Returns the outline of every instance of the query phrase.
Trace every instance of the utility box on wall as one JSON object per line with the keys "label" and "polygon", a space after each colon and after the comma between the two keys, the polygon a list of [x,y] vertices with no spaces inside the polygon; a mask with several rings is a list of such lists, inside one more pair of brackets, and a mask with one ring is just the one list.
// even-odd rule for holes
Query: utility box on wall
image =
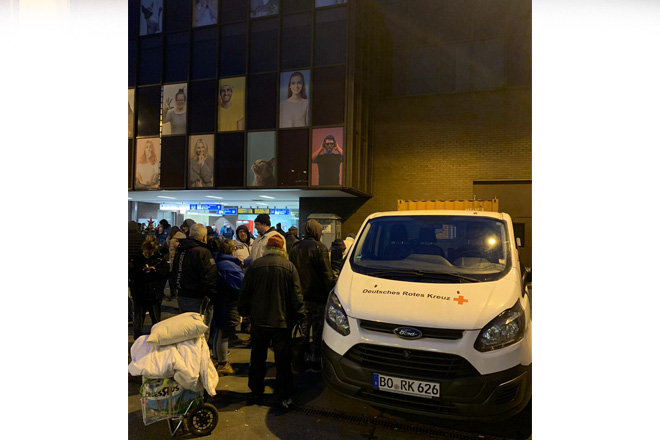
{"label": "utility box on wall", "polygon": [[321,239],[328,249],[330,249],[334,240],[341,237],[341,217],[335,214],[310,214],[307,219],[309,220],[313,219],[319,222],[323,228]]}

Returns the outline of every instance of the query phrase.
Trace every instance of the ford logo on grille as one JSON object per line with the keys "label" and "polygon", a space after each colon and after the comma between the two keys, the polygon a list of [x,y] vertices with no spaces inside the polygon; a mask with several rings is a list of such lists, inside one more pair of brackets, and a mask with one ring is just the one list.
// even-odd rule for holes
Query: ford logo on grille
{"label": "ford logo on grille", "polygon": [[396,327],[393,331],[396,335],[402,338],[409,339],[417,339],[422,337],[422,332],[416,328],[408,327]]}

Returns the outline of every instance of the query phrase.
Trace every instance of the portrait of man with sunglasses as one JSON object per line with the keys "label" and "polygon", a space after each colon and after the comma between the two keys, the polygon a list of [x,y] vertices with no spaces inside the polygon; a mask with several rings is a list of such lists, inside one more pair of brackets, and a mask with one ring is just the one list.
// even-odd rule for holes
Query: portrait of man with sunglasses
{"label": "portrait of man with sunglasses", "polygon": [[319,178],[318,186],[340,186],[340,168],[343,161],[343,151],[335,139],[333,135],[327,135],[324,139],[320,148],[312,154],[312,163],[318,164]]}

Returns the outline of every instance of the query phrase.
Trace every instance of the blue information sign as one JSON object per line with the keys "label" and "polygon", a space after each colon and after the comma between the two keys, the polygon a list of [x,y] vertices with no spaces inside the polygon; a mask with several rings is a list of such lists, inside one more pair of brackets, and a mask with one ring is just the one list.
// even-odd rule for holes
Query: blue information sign
{"label": "blue information sign", "polygon": [[190,210],[215,210],[217,211],[222,210],[222,205],[218,204],[190,204]]}
{"label": "blue information sign", "polygon": [[270,209],[270,215],[290,215],[290,210],[288,209]]}
{"label": "blue information sign", "polygon": [[237,215],[237,208],[226,208],[228,209],[224,209],[222,212],[223,215]]}

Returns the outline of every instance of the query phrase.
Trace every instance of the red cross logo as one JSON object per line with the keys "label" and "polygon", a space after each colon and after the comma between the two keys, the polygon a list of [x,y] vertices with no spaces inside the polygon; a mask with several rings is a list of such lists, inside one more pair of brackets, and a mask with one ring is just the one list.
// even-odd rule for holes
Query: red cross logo
{"label": "red cross logo", "polygon": [[461,295],[460,294],[458,298],[454,298],[454,301],[457,301],[459,305],[461,305],[465,302],[470,302],[466,299]]}

